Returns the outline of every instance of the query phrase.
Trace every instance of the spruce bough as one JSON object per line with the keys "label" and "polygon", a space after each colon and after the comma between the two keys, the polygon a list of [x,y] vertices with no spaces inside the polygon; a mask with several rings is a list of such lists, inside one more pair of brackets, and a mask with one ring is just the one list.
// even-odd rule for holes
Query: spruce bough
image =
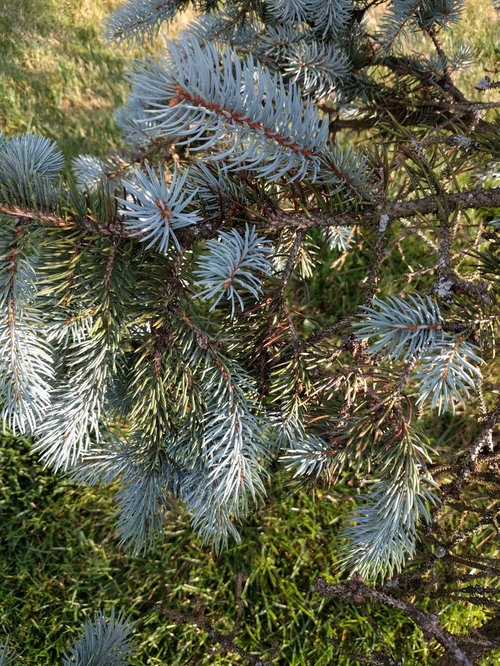
{"label": "spruce bough", "polygon": [[[217,552],[239,539],[238,525],[264,498],[276,459],[296,478],[327,484],[353,472],[364,477],[363,493],[345,528],[344,568],[364,580],[380,584],[396,578],[415,555],[420,533],[431,530],[449,499],[423,425],[426,415],[466,409],[479,416],[486,429],[462,463],[472,467],[462,478],[456,461],[456,492],[478,468],[480,455],[493,455],[492,432],[499,418],[497,406],[488,405],[499,293],[495,207],[500,206],[495,165],[500,151],[494,103],[471,100],[453,82],[471,54],[465,45],[447,54],[440,35],[459,21],[464,3],[459,0],[394,0],[383,8],[375,27],[365,19],[381,2],[347,0],[206,2],[193,3],[200,15],[166,47],[161,59],[147,58],[131,65],[131,98],[116,114],[126,147],[104,160],[85,154],[73,161],[73,177],[62,176],[63,157],[52,142],[35,135],[0,137],[0,387],[4,428],[29,437],[45,464],[90,485],[116,482],[120,543],[142,553],[161,537],[169,507],[180,501],[189,509],[193,530]],[[346,257],[357,252],[370,257],[350,313],[307,334],[294,310],[293,285],[310,282],[319,264],[314,242]],[[109,42],[144,42],[190,3],[128,0],[107,19],[104,31]],[[414,239],[427,253],[400,292],[381,291],[387,257]],[[407,46],[412,37],[427,43],[431,55],[420,56]],[[299,314],[314,317],[314,308],[306,303]]]}

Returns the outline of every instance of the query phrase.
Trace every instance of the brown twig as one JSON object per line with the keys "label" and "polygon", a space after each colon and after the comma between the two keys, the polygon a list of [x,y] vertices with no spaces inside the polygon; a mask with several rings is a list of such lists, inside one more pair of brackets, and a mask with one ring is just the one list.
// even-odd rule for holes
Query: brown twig
{"label": "brown twig", "polygon": [[[311,211],[309,216],[285,212],[281,212],[272,216],[270,227],[276,229],[292,228],[303,229],[357,225],[371,227],[379,223],[381,215],[388,215],[389,221],[418,214],[424,215],[439,212],[439,202],[434,194],[422,198],[405,201],[388,202],[369,205],[365,206],[362,211],[339,214],[332,214],[321,211]],[[495,188],[467,190],[457,193],[443,193],[442,198],[443,202],[451,210],[458,208],[463,209],[475,209],[485,207],[494,207],[500,205],[500,187]]]}
{"label": "brown twig", "polygon": [[432,532],[447,503],[457,494],[464,482],[466,482],[475,469],[482,449],[489,441],[493,429],[500,421],[500,397],[493,410],[488,413],[484,419],[482,429],[471,448],[462,460],[457,461],[457,472],[455,477],[451,483],[442,488],[442,499],[433,514],[432,520],[429,525],[428,532]]}
{"label": "brown twig", "polygon": [[354,575],[348,582],[335,585],[330,585],[321,577],[316,578],[313,589],[324,598],[339,597],[358,604],[367,599],[398,609],[415,623],[419,627],[426,637],[434,637],[455,660],[455,664],[462,664],[466,666],[473,666],[473,664],[464,652],[457,644],[455,637],[441,627],[438,623],[438,618],[434,615],[428,614],[413,604],[399,600],[364,584],[359,576]]}

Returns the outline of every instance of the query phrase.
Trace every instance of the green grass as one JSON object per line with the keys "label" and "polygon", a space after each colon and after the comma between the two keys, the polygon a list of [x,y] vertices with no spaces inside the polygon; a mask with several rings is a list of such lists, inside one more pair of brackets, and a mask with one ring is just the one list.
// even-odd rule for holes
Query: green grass
{"label": "green grass", "polygon": [[[341,643],[346,650],[363,653],[381,648],[380,634],[392,651],[393,656],[415,666],[431,663],[436,653],[426,645],[409,620],[398,613],[379,607],[369,608],[379,633],[367,618],[366,609],[334,600],[326,602],[309,591],[316,575],[321,574],[334,581],[339,579],[337,530],[348,509],[353,507],[352,490],[346,486],[333,490],[291,491],[278,474],[265,507],[242,528],[243,545],[232,548],[218,558],[195,541],[184,512],[170,514],[164,540],[155,551],[144,556],[131,556],[116,545],[111,490],[77,488],[67,480],[43,471],[30,453],[27,441],[11,439],[0,450],[1,487],[0,512],[2,523],[0,597],[0,631],[10,634],[11,645],[21,653],[21,663],[47,665],[56,663],[85,620],[98,609],[121,608],[136,621],[137,664],[168,664],[172,666],[246,663],[234,654],[211,655],[213,644],[206,634],[189,624],[178,626],[154,609],[156,604],[192,614],[201,602],[211,623],[221,632],[230,632],[236,619],[236,575],[243,574],[243,620],[235,640],[240,647],[264,657],[271,652],[274,641],[279,647],[279,657],[274,663],[282,665],[319,666],[353,664],[326,642],[329,637]],[[481,624],[485,614],[477,608],[448,604],[443,614],[452,629]]]}
{"label": "green grass", "polygon": [[[114,0],[15,0],[0,4],[0,129],[7,134],[27,132],[42,134],[58,141],[65,155],[69,158],[81,152],[104,156],[120,145],[120,134],[113,120],[114,109],[125,102],[129,89],[124,76],[129,60],[144,54],[143,50],[128,51],[122,47],[117,49],[105,45],[99,37],[101,20],[121,2]],[[159,37],[147,50],[156,53],[164,42]],[[187,20],[185,14],[172,26],[173,30]]]}
{"label": "green grass", "polygon": [[[47,665],[57,663],[67,646],[78,633],[84,620],[100,608],[120,607],[136,621],[137,664],[167,664],[172,666],[245,663],[235,654],[211,654],[213,645],[205,633],[190,624],[179,626],[153,609],[156,603],[185,612],[195,612],[198,602],[203,603],[209,620],[222,632],[231,630],[236,618],[235,575],[244,574],[243,620],[234,640],[240,647],[266,658],[276,641],[280,652],[274,664],[298,666],[354,664],[326,642],[329,637],[341,642],[345,650],[364,653],[381,648],[381,634],[395,657],[415,666],[423,666],[435,658],[411,623],[399,614],[376,606],[370,609],[379,634],[363,608],[321,599],[309,591],[317,574],[338,581],[338,527],[353,503],[354,490],[345,484],[331,491],[290,489],[282,475],[276,474],[267,504],[242,529],[243,544],[217,557],[196,542],[184,512],[170,514],[164,540],[154,552],[135,558],[116,545],[111,490],[77,488],[68,481],[42,470],[24,440],[5,438],[0,449],[0,515],[2,527],[0,542],[0,635],[9,634],[12,647],[21,655],[21,664]],[[17,0],[3,3],[0,19],[0,128],[7,133],[38,132],[58,140],[68,158],[82,151],[103,155],[119,145],[120,138],[112,119],[113,109],[124,101],[128,89],[123,77],[129,53],[104,46],[98,39],[100,19],[119,3],[115,0]],[[336,275],[324,261],[308,296],[323,315],[332,319],[352,309],[353,292],[370,258],[353,255]],[[467,30],[487,56],[494,51],[494,32],[485,1],[469,4],[469,17],[475,27]],[[447,605],[443,614],[452,629],[482,622],[483,612],[471,606]],[[458,446],[466,444],[466,430],[456,418],[451,425],[444,420],[429,425],[437,441],[447,427]],[[402,271],[397,255],[389,261],[385,277],[387,283]],[[478,68],[469,74],[472,83],[484,73]],[[495,664],[493,657],[482,664]]]}
{"label": "green grass", "polygon": [[[275,639],[280,648],[280,664],[330,664],[337,653],[326,641],[329,636],[338,640],[348,638],[349,649],[363,651],[378,646],[379,640],[362,610],[323,600],[309,592],[315,575],[338,575],[336,531],[351,502],[346,496],[347,488],[336,492],[290,492],[278,477],[266,505],[242,530],[243,546],[234,547],[218,558],[196,542],[183,513],[169,515],[164,542],[153,553],[138,557],[128,555],[115,545],[111,492],[77,488],[65,480],[42,471],[23,441],[9,440],[0,452],[0,466],[4,483],[0,505],[3,539],[0,553],[2,563],[0,629],[9,634],[12,646],[19,649],[26,663],[54,664],[85,618],[98,609],[116,605],[137,620],[137,640],[141,646],[137,663],[182,665],[187,664],[233,664],[241,662],[234,654],[210,657],[208,636],[190,626],[178,627],[152,609],[156,603],[189,612],[198,598],[205,606],[207,615],[220,631],[230,631],[236,617],[235,574],[245,575],[243,623],[235,641],[242,647],[265,656]],[[395,654],[425,664],[426,650],[407,619],[380,609],[374,611],[388,643],[396,646]],[[338,664],[350,663],[339,658]]]}

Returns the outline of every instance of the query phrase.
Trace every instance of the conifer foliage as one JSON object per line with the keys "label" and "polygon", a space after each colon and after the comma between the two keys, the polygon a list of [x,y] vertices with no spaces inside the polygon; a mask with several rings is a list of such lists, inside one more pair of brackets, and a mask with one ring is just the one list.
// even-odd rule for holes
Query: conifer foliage
{"label": "conifer foliage", "polygon": [[[168,529],[168,509],[178,502],[188,508],[195,532],[218,552],[239,540],[238,526],[265,498],[272,466],[278,458],[293,478],[326,485],[351,476],[362,484],[358,504],[345,523],[344,571],[380,585],[397,577],[416,555],[420,536],[434,527],[445,506],[480,469],[482,457],[496,459],[491,434],[500,417],[492,395],[492,366],[500,287],[494,207],[500,205],[497,165],[500,152],[495,105],[455,86],[454,76],[472,52],[445,53],[439,37],[461,19],[463,0],[234,0],[193,2],[198,17],[155,59],[148,57],[130,65],[131,97],[115,118],[123,130],[124,148],[104,161],[85,154],[73,161],[73,176],[64,175],[62,154],[46,138],[30,135],[0,137],[0,395],[3,428],[28,436],[45,463],[83,483],[116,483],[120,543],[143,553]],[[143,43],[190,3],[183,0],[127,0],[105,21],[105,38],[112,43]],[[347,311],[319,322],[313,299],[300,298],[314,281],[325,251],[336,254],[331,271],[358,256],[365,273]],[[446,486],[425,428],[426,418],[448,412],[479,416],[480,434],[463,459],[450,461],[453,478]],[[63,663],[96,665],[89,655],[111,654],[107,663],[126,663],[131,649],[125,620],[99,615]],[[404,280],[383,280],[388,260],[398,252],[406,270]],[[419,247],[420,266],[408,265],[404,252]],[[431,55],[418,56],[407,40],[420,39]],[[314,323],[311,332],[302,323],[309,316]],[[461,663],[472,663],[459,647]]]}

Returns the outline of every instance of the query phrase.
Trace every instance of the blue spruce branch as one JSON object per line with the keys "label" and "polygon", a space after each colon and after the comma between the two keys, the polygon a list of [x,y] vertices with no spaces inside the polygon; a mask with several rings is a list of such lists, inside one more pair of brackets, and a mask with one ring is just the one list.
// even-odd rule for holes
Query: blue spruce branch
{"label": "blue spruce branch", "polygon": [[172,19],[176,13],[188,5],[187,0],[127,0],[113,11],[104,22],[103,36],[109,43],[113,42],[117,45],[126,40],[131,45],[135,43],[141,45],[147,40],[151,40],[158,34],[163,23]]}
{"label": "blue spruce branch", "polygon": [[246,225],[244,237],[234,229],[229,232],[219,232],[219,240],[213,240],[206,242],[209,253],[200,257],[195,274],[198,279],[197,284],[205,288],[197,295],[204,300],[216,297],[211,309],[216,307],[224,295],[231,303],[231,317],[234,317],[235,299],[239,302],[240,308],[244,311],[244,304],[239,291],[248,291],[256,300],[260,297],[262,276],[271,274],[269,241],[257,235],[255,227],[250,228]]}
{"label": "blue spruce branch", "polygon": [[146,174],[139,170],[134,171],[133,180],[124,180],[123,184],[129,196],[125,199],[117,197],[118,202],[124,207],[119,211],[124,215],[124,226],[130,230],[132,236],[139,236],[142,242],[148,242],[146,249],[156,247],[160,252],[167,253],[169,245],[170,238],[179,252],[181,248],[174,231],[193,224],[201,219],[194,211],[185,211],[195,195],[195,191],[187,196],[184,194],[187,172],[179,175],[176,164],[168,187],[161,166],[157,167],[159,177],[153,168],[146,164]]}
{"label": "blue spruce branch", "polygon": [[63,658],[63,666],[126,666],[132,663],[135,652],[130,634],[132,629],[132,623],[120,613],[115,616],[115,612],[112,608],[109,617],[103,612],[96,613],[94,619],[86,622],[83,628],[83,636],[74,643]]}
{"label": "blue spruce branch", "polygon": [[167,56],[158,63],[150,59],[137,66],[132,78],[134,94],[147,103],[148,111],[158,130],[166,137],[177,137],[177,144],[187,144],[193,150],[211,151],[205,159],[224,159],[232,169],[248,169],[272,182],[287,174],[293,179],[308,177],[314,180],[317,175],[320,155],[326,144],[327,132],[327,120],[321,121],[318,113],[309,100],[303,101],[297,87],[291,84],[285,84],[279,75],[273,74],[250,58],[242,62],[235,51],[227,48],[221,55],[213,44],[200,45],[183,41],[179,44],[170,43]]}

